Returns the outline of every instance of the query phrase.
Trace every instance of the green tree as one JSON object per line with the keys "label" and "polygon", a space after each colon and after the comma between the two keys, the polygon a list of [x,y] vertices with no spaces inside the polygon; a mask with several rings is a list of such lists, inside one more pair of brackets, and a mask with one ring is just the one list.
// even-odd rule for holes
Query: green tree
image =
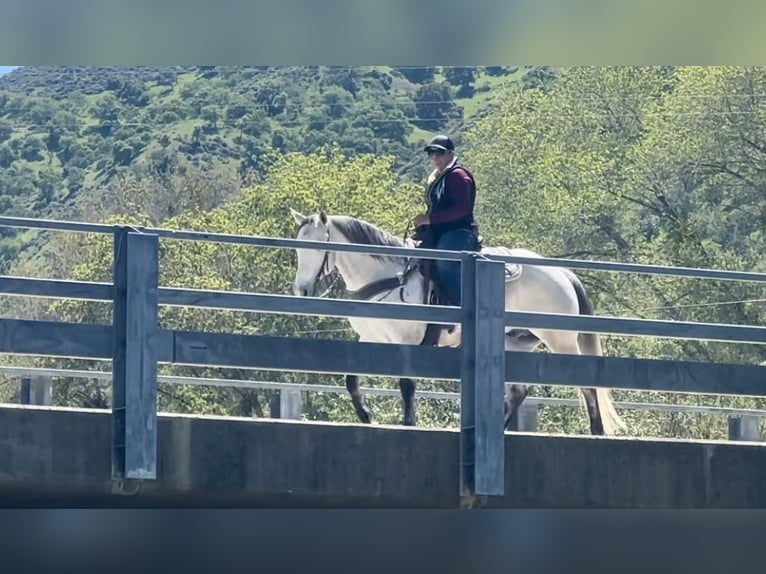
{"label": "green tree", "polygon": [[394,67],[393,69],[412,83],[421,84],[429,83],[433,81],[435,77],[436,67],[430,66],[406,66],[402,67]]}
{"label": "green tree", "polygon": [[10,138],[13,133],[13,126],[9,122],[4,120],[0,120],[0,143],[6,142]]}
{"label": "green tree", "polygon": [[[704,266],[746,269],[762,265],[753,217],[763,203],[754,193],[761,183],[742,154],[754,158],[747,141],[760,146],[759,131],[763,118],[752,97],[763,89],[761,70],[734,68],[617,68],[578,68],[569,70],[545,90],[507,91],[496,112],[479,121],[467,134],[466,162],[473,167],[481,188],[479,208],[487,237],[493,242],[530,247],[545,254],[691,266]],[[758,324],[763,318],[760,308],[743,304],[735,306],[717,304],[757,297],[758,290],[741,284],[615,274],[581,272],[596,300],[598,313],[637,317]],[[761,351],[744,346],[607,336],[607,353],[631,356],[740,362],[764,360]],[[723,438],[726,432],[725,421],[689,415],[653,413],[626,413],[634,433]],[[755,406],[763,401],[656,393],[617,392],[617,398],[627,399]],[[543,428],[577,428],[567,414],[552,408]],[[753,257],[743,256],[743,236],[751,242]],[[726,173],[736,164],[736,174]]]}
{"label": "green tree", "polygon": [[458,88],[456,96],[462,98],[471,97],[474,92],[474,88],[473,83],[476,81],[477,69],[474,67],[454,66],[445,66],[443,69],[444,76],[448,83]]}
{"label": "green tree", "polygon": [[460,109],[453,100],[449,86],[434,82],[420,86],[414,97],[417,118],[412,123],[425,130],[437,131],[446,126],[448,120],[460,118],[462,114]]}

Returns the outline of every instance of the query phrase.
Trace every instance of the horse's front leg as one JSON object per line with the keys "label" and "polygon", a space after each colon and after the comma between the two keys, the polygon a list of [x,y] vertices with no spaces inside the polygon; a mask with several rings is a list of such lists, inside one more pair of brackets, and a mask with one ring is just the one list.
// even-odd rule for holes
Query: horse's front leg
{"label": "horse's front leg", "polygon": [[371,412],[364,402],[364,399],[359,389],[358,382],[358,375],[346,375],[346,386],[348,391],[351,396],[352,402],[358,417],[361,422],[368,424],[371,422]]}
{"label": "horse's front leg", "polygon": [[510,388],[505,400],[505,430],[518,430],[519,426],[519,408],[527,396],[529,388],[526,384],[513,384],[509,385]]}
{"label": "horse's front leg", "polygon": [[406,426],[416,426],[416,421],[415,402],[414,398],[416,386],[415,381],[409,378],[400,378],[399,381],[400,389],[403,401],[403,424]]}

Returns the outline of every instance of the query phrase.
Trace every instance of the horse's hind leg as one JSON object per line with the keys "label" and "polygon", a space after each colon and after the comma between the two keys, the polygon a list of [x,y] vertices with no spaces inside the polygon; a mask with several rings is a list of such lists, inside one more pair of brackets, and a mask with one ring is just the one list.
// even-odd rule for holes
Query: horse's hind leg
{"label": "horse's hind leg", "polygon": [[[504,428],[509,431],[513,428],[517,428],[518,412],[521,405],[528,395],[529,390],[529,386],[524,384],[514,383],[509,385],[509,391],[506,395],[505,400],[505,419]],[[541,344],[541,340],[529,331],[525,329],[511,329],[506,333],[505,346],[505,351],[510,351],[531,352]]]}
{"label": "horse's hind leg", "polygon": [[505,399],[505,421],[504,428],[507,430],[518,430],[518,420],[519,408],[528,394],[528,385],[514,383],[508,386],[510,387]]}
{"label": "horse's hind leg", "polygon": [[403,401],[403,424],[406,426],[415,426],[416,422],[415,403],[414,398],[416,386],[415,381],[409,378],[400,378],[399,381],[400,389]]}
{"label": "horse's hind leg", "polygon": [[[571,331],[547,331],[539,333],[546,345],[552,352],[576,355],[582,354],[578,341],[578,333]],[[585,401],[589,418],[590,429],[591,435],[606,435],[599,406],[596,390],[592,388],[580,388]]]}
{"label": "horse's hind leg", "polygon": [[581,392],[585,400],[589,417],[590,427],[590,431],[592,435],[605,435],[605,432],[599,407],[597,398],[596,389],[592,388],[581,388]]}
{"label": "horse's hind leg", "polygon": [[[508,386],[508,392],[505,396],[505,430],[510,430],[512,426],[515,428],[519,413],[519,409],[529,393],[529,385],[525,385],[518,383],[513,383]],[[526,353],[531,353],[542,343],[541,339],[526,329],[511,329],[505,335],[505,351],[518,351]]]}
{"label": "horse's hind leg", "polygon": [[364,403],[364,399],[359,389],[357,375],[346,375],[346,388],[351,396],[352,402],[358,417],[361,422],[368,424],[371,422],[371,413],[367,406]]}

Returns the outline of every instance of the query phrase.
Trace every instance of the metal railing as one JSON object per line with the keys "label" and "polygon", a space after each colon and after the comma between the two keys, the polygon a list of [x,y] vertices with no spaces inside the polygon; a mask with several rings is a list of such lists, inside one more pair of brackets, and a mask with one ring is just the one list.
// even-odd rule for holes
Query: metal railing
{"label": "metal railing", "polygon": [[[158,375],[158,382],[173,385],[192,385],[231,388],[279,391],[279,418],[297,420],[302,418],[303,393],[325,393],[348,395],[345,386],[328,384],[183,376],[173,375]],[[761,441],[761,421],[766,415],[766,410],[689,404],[628,401],[615,401],[615,406],[621,409],[654,412],[705,414],[728,417],[728,439],[734,441]],[[32,367],[0,366],[0,373],[17,378],[20,382],[19,402],[23,404],[51,406],[53,381],[58,378],[75,378],[112,383],[112,372],[75,369]],[[557,407],[582,408],[581,400],[556,397],[542,397],[528,396],[523,404],[515,431],[534,432],[538,430],[539,407]],[[446,391],[432,391],[417,389],[414,398],[425,400],[447,400],[459,402],[461,393]],[[360,387],[360,392],[370,396],[400,397],[399,389],[376,387]]]}
{"label": "metal railing", "polygon": [[[595,333],[723,341],[759,344],[766,342],[766,327],[729,325],[507,311],[504,304],[505,263],[728,280],[765,282],[766,274],[759,273],[559,259],[493,256],[410,248],[348,244],[48,220],[0,217],[0,226],[113,234],[115,266],[112,284],[11,277],[0,278],[0,294],[106,301],[114,302],[114,323],[108,326],[10,319],[0,320],[0,352],[7,353],[113,360],[113,413],[116,428],[113,450],[113,478],[156,478],[156,415],[157,367],[160,363],[328,373],[461,380],[461,492],[465,494],[502,494],[504,482],[503,395],[506,382],[728,395],[766,396],[765,366],[504,351],[505,327],[587,331]],[[303,248],[461,261],[464,301],[462,308],[406,304],[332,300],[265,294],[163,288],[158,285],[159,238],[292,249]],[[160,304],[258,312],[345,317],[368,317],[461,324],[462,345],[458,348],[433,348],[315,339],[166,330],[156,324]]]}

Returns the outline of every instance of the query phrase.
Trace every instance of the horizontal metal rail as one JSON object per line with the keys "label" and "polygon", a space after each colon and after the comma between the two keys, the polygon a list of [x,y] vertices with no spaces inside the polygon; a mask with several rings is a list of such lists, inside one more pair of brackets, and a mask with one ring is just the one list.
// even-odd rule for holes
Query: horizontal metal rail
{"label": "horizontal metal rail", "polygon": [[111,283],[105,283],[65,280],[44,279],[8,276],[0,276],[0,294],[34,297],[84,300],[97,301],[113,301],[114,288]]}
{"label": "horizontal metal rail", "polygon": [[[343,394],[348,392],[344,385],[338,385],[213,378],[160,375],[158,381],[167,384],[274,390]],[[766,410],[725,407],[628,401],[615,401],[616,407],[628,410],[706,414],[726,416],[743,416],[766,417]],[[108,382],[112,380],[112,373],[108,371],[99,371],[68,369],[26,367],[0,366],[0,374],[20,377],[80,378]],[[544,407],[566,407],[579,408],[582,403],[577,399],[527,396],[524,404]],[[427,391],[418,389],[415,394],[418,399],[460,401],[460,393],[445,391]],[[359,387],[362,393],[373,396],[383,396],[400,397],[400,390],[391,388],[367,387]]]}
{"label": "horizontal metal rail", "polygon": [[766,344],[766,327],[743,325],[691,322],[598,316],[589,316],[569,314],[535,313],[508,311],[505,315],[506,326],[567,331],[575,331],[616,335],[645,336],[679,339],[685,339],[755,344]]}
{"label": "horizontal metal rail", "polygon": [[5,227],[11,227],[57,231],[66,231],[88,233],[102,233],[107,234],[112,233],[121,226],[106,224],[102,224],[73,221],[54,220],[38,218],[33,218],[2,216],[0,219],[0,226]]}
{"label": "horizontal metal rail", "polygon": [[[153,341],[159,363],[192,366],[252,369],[281,372],[325,373],[330,375],[353,374],[361,376],[408,377],[422,379],[461,380],[461,350],[456,348],[362,342],[347,340],[185,331],[158,329]],[[680,393],[766,397],[766,389],[763,384],[766,367],[757,365],[696,362],[674,360],[506,351],[505,381],[571,387],[596,387]],[[112,326],[9,319],[0,319],[0,353],[70,358],[112,360],[115,332]]]}
{"label": "horizontal metal rail", "polygon": [[315,297],[299,297],[284,295],[245,293],[171,288],[160,288],[158,296],[161,305],[250,311],[283,314],[375,318],[410,321],[425,321],[443,324],[460,323],[461,312],[458,307],[400,303],[330,299]]}
{"label": "horizontal metal rail", "polygon": [[[301,298],[288,295],[282,295],[173,288],[159,288],[159,301],[161,305],[299,315],[329,316],[342,318],[359,317],[411,321],[425,321],[443,324],[455,324],[460,322],[461,312],[458,307],[335,299],[312,297]],[[516,327],[588,332],[615,335],[644,336],[756,344],[766,343],[766,327],[724,324],[638,319],[630,318],[508,311],[505,315],[506,325]],[[11,295],[85,300],[111,302],[114,290],[112,284],[104,283],[43,279],[0,276],[0,293]]]}
{"label": "horizontal metal rail", "polygon": [[167,229],[130,226],[96,224],[26,218],[0,217],[0,227],[12,227],[35,228],[44,230],[67,231],[90,233],[113,233],[119,229],[128,229],[143,233],[155,234],[161,238],[174,240],[197,241],[285,249],[294,249],[299,248],[343,252],[373,254],[397,257],[422,257],[426,256],[430,259],[449,260],[461,260],[466,255],[461,252],[409,247],[378,246],[363,244],[352,244],[267,237]]}
{"label": "horizontal metal rail", "polygon": [[[326,250],[340,252],[353,252],[405,257],[417,257],[444,260],[462,260],[467,253],[429,249],[333,243],[258,236],[251,236],[132,226],[113,225],[3,216],[0,220],[0,226],[92,233],[113,233],[116,229],[127,228],[146,233],[156,234],[161,238],[181,240],[200,241],[290,249],[302,248]],[[485,258],[510,263],[519,263],[537,266],[549,266],[598,271],[629,272],[641,274],[737,281],[766,282],[766,273],[626,263],[555,258],[510,256],[491,254]]]}

